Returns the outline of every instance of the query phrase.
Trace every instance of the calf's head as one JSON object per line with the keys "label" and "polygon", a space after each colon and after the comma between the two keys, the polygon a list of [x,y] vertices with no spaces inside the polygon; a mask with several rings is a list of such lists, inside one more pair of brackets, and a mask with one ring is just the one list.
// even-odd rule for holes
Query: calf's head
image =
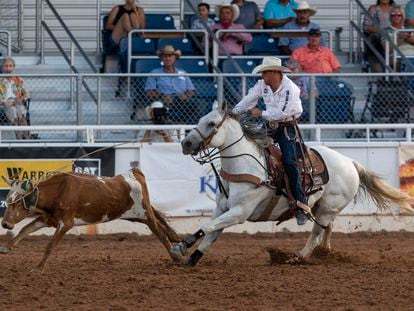
{"label": "calf's head", "polygon": [[2,177],[11,187],[11,188],[7,196],[7,208],[5,213],[1,224],[3,228],[10,230],[14,228],[14,225],[18,223],[32,213],[30,209],[30,204],[33,195],[36,195],[34,187],[32,182],[28,179],[22,180],[10,180],[2,176]]}

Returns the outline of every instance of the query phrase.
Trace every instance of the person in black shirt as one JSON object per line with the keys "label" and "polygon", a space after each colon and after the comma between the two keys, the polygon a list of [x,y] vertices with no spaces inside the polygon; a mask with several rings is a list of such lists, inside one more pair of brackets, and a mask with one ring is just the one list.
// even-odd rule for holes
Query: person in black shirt
{"label": "person in black shirt", "polygon": [[110,31],[112,32],[109,38],[111,48],[116,48],[119,44],[122,37],[126,37],[129,31],[133,29],[145,29],[145,17],[143,8],[138,6],[136,0],[126,0],[125,4],[116,6],[113,8],[109,14],[108,20],[106,24],[106,30]]}

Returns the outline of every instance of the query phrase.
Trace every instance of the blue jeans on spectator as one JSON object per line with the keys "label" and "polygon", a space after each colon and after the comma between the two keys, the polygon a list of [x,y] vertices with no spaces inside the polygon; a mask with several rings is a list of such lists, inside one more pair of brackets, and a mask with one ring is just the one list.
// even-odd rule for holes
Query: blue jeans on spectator
{"label": "blue jeans on spectator", "polygon": [[296,131],[295,126],[288,126],[275,129],[271,135],[275,142],[278,143],[280,148],[282,152],[282,159],[289,181],[289,185],[293,195],[296,200],[306,204],[305,196],[301,186],[300,173],[299,169],[297,165],[297,155],[298,153],[296,147]]}

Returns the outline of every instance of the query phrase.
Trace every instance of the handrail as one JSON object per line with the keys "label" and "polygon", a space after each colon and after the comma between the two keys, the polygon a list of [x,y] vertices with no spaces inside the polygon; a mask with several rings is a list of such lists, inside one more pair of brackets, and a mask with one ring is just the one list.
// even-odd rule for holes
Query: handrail
{"label": "handrail", "polygon": [[[364,139],[359,138],[357,141],[354,139],[335,139],[342,144],[348,143],[351,145],[358,143],[377,143],[382,144],[386,143],[393,145],[404,143],[412,143],[412,136],[414,124],[410,123],[404,124],[299,124],[301,130],[314,130],[313,142],[322,143],[331,140],[323,140],[322,130],[364,130],[366,134]],[[0,145],[2,142],[1,137],[2,132],[27,131],[46,131],[85,132],[87,143],[94,143],[97,132],[118,130],[125,131],[156,130],[178,130],[180,133],[180,138],[184,138],[185,131],[193,129],[195,125],[82,125],[60,126],[47,126],[0,126]],[[371,139],[370,132],[378,130],[385,130],[388,129],[405,130],[405,141],[386,142],[376,139]],[[22,144],[31,143],[29,139],[28,141],[18,141]]]}
{"label": "handrail", "polygon": [[377,58],[384,66],[386,70],[386,71],[393,72],[393,69],[388,65],[386,60],[385,59],[377,50],[364,34],[358,26],[352,21],[350,21],[350,25],[352,29],[353,27],[362,38],[369,48],[374,53]]}
{"label": "handrail", "polygon": [[[215,38],[218,38],[220,34],[224,32],[228,33],[232,32],[239,33],[264,33],[279,34],[283,34],[288,37],[294,34],[302,33],[307,36],[309,30],[296,30],[262,29],[220,29],[214,34]],[[216,67],[220,58],[226,58],[226,55],[219,55],[219,50],[218,45],[216,40],[213,40],[213,63]],[[329,38],[328,43],[328,48],[332,48],[333,43],[332,42],[332,31],[326,30],[321,30],[321,33],[327,33]],[[246,55],[244,54],[242,55],[231,55],[231,57],[236,58],[244,57],[255,58],[263,58],[263,56]]]}
{"label": "handrail", "polygon": [[[43,21],[41,21],[41,23],[44,28],[47,32],[59,50],[66,61],[70,67],[72,71],[78,74],[80,72],[75,68],[77,67],[73,66],[69,57],[54,35],[51,31],[47,24]],[[86,81],[82,80],[82,84],[85,88],[88,93],[94,101],[97,105],[98,103],[97,99],[87,84]]]}
{"label": "handrail", "polygon": [[7,56],[10,57],[11,57],[11,49],[12,45],[11,40],[11,33],[9,31],[5,30],[0,30],[0,33],[6,34],[7,36]]}
{"label": "handrail", "polygon": [[[155,54],[152,56],[147,56],[143,55],[135,56],[132,55],[132,35],[136,33],[144,34],[159,33],[163,33],[167,34],[170,33],[177,34],[196,33],[200,33],[204,34],[204,55],[194,55],[190,56],[182,55],[181,57],[182,59],[189,58],[203,58],[208,64],[208,36],[206,30],[181,29],[161,29],[157,30],[153,29],[132,29],[128,34],[128,46],[127,53],[128,57],[127,64],[127,72],[131,74],[131,69],[132,59],[156,58],[159,58]],[[151,39],[150,35],[148,38]]]}
{"label": "handrail", "polygon": [[[50,1],[51,0],[42,0],[40,1],[45,1],[54,15],[57,20],[64,30],[69,37],[71,41],[76,47],[79,51],[82,56],[85,60],[94,73],[95,73],[99,72],[95,66],[89,58],[77,40],[67,26],[60,16],[55,8]],[[42,20],[42,25],[45,25],[44,21]],[[43,41],[41,45],[42,47],[44,46]]]}

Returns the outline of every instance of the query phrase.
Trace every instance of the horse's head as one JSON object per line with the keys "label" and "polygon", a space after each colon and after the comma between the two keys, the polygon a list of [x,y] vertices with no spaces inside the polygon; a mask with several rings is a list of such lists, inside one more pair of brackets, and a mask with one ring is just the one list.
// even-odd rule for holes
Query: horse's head
{"label": "horse's head", "polygon": [[196,127],[188,134],[182,142],[182,150],[185,155],[191,154],[195,155],[202,150],[211,147],[216,147],[218,148],[224,144],[225,138],[225,134],[223,130],[222,131],[222,126],[225,121],[227,117],[227,105],[224,101],[223,103],[213,106],[213,110],[209,113],[201,118],[199,122]]}
{"label": "horse's head", "polygon": [[30,207],[30,203],[32,199],[32,195],[35,195],[35,189],[31,180],[26,179],[22,180],[14,179],[16,180],[11,180],[2,176],[2,177],[11,187],[11,188],[7,196],[7,208],[2,221],[2,227],[6,229],[13,229],[15,224],[19,223],[22,220],[31,214]]}

